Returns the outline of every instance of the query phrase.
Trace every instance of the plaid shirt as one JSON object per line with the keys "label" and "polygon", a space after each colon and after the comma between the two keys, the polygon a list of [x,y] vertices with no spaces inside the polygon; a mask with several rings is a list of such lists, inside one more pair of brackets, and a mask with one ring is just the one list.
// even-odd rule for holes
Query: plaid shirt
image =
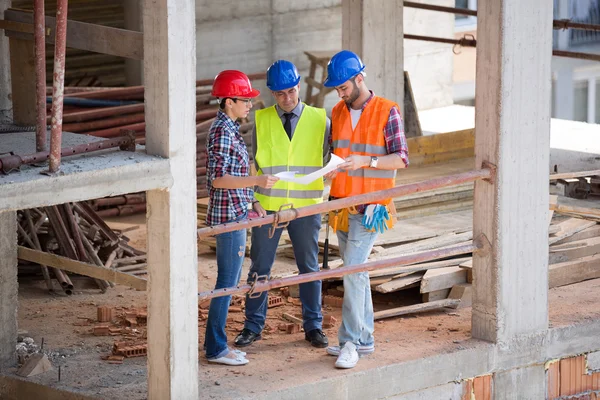
{"label": "plaid shirt", "polygon": [[211,126],[207,137],[206,150],[207,188],[209,192],[209,200],[206,221],[208,226],[220,224],[236,220],[245,215],[253,198],[253,189],[249,188],[233,189],[219,189],[212,186],[214,180],[225,175],[247,177],[250,171],[249,158],[246,145],[239,131],[239,124],[235,122],[220,109],[215,120]]}

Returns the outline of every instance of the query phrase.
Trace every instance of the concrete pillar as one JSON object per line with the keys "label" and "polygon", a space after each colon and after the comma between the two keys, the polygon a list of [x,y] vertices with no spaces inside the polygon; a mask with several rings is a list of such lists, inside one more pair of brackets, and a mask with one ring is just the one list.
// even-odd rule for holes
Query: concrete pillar
{"label": "concrete pillar", "polygon": [[554,105],[555,114],[554,117],[559,119],[572,120],[574,119],[574,90],[573,69],[566,66],[556,72],[557,77],[555,82]]}
{"label": "concrete pillar", "polygon": [[403,1],[375,0],[342,0],[342,48],[356,52],[360,55],[366,67],[368,87],[378,95],[397,102],[403,111],[404,95],[404,61],[403,38]]}
{"label": "concrete pillar", "polygon": [[474,255],[474,281],[472,331],[474,337],[506,345],[513,339],[521,335],[533,335],[543,333],[548,327],[548,176],[550,133],[550,110],[549,103],[551,76],[552,20],[552,3],[545,0],[480,0],[478,4],[477,61],[476,74],[476,130],[475,149],[477,167],[487,161],[497,166],[497,175],[493,183],[478,181],[475,187],[474,222],[474,238],[484,234],[491,245],[491,250]]}
{"label": "concrete pillar", "polygon": [[[124,29],[142,32],[143,31],[142,24],[142,16],[140,6],[140,0],[124,0]],[[143,82],[142,77],[142,62],[143,61],[125,58],[125,79],[126,85],[131,86],[142,85]]]}
{"label": "concrete pillar", "polygon": [[148,305],[149,316],[148,327],[148,398],[161,400],[198,399],[198,354],[197,299],[198,285],[196,228],[196,191],[195,160],[196,144],[195,121],[195,69],[196,63],[194,2],[171,0],[146,0],[142,3],[144,34],[144,72],[146,115],[146,148],[148,153],[169,158],[174,183],[169,189],[149,191],[147,196],[148,258],[149,280]]}
{"label": "concrete pillar", "polygon": [[0,212],[0,369],[14,365],[16,361],[16,353],[15,349],[17,336],[17,307],[18,303],[17,296],[18,291],[17,272],[17,221],[15,212],[10,211],[8,212]]}
{"label": "concrete pillar", "polygon": [[[9,39],[2,33],[0,36],[0,123],[12,122],[12,93],[10,73]],[[4,12],[7,9],[11,6],[11,0],[0,0],[0,18],[3,18]]]}

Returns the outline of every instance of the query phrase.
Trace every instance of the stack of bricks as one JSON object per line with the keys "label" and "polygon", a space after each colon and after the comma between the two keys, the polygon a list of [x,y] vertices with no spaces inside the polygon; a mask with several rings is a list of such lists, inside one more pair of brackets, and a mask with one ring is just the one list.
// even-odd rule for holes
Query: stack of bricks
{"label": "stack of bricks", "polygon": [[119,342],[115,342],[113,346],[113,355],[119,355],[123,356],[127,358],[134,357],[147,356],[147,343],[141,343]]}

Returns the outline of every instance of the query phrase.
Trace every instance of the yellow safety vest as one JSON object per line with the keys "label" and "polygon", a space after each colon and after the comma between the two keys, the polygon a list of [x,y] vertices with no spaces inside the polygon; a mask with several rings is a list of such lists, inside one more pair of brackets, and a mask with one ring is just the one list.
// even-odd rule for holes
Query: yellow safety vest
{"label": "yellow safety vest", "polygon": [[[256,111],[256,134],[257,146],[256,161],[259,167],[258,174],[275,174],[285,171],[296,171],[298,177],[318,170],[323,167],[323,145],[326,122],[326,114],[324,109],[314,108],[305,104],[291,140],[287,136],[275,106]],[[255,196],[265,210],[276,211],[283,205],[292,203],[295,208],[321,203],[324,189],[323,179],[318,179],[308,185],[279,181],[270,189],[256,187]]]}

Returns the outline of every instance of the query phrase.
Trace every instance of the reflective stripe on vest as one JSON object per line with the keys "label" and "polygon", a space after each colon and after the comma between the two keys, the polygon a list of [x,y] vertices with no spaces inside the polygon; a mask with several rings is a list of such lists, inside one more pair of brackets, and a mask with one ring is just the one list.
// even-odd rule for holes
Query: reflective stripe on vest
{"label": "reflective stripe on vest", "polygon": [[[286,134],[275,106],[256,111],[256,136],[257,144],[256,161],[259,167],[258,174],[275,174],[286,171],[294,171],[300,176],[308,174],[323,167],[323,150],[326,121],[325,110],[304,105],[302,112],[291,141]],[[282,205],[292,203],[296,208],[321,203],[324,189],[323,179],[319,179],[307,185],[278,181],[271,189],[257,188],[255,196],[265,210],[277,211]]]}
{"label": "reflective stripe on vest", "polygon": [[266,196],[282,198],[286,198],[309,199],[317,197],[321,197],[322,199],[323,191],[321,190],[305,190],[307,191],[299,190],[271,189],[266,189],[261,187],[257,187],[254,192]]}
{"label": "reflective stripe on vest", "polygon": [[[370,101],[362,112],[361,117],[353,131],[351,117],[345,102],[341,101],[332,109],[332,140],[335,154],[343,158],[347,157],[352,154],[372,156],[381,156],[387,154],[384,130],[388,120],[391,108],[395,106],[399,109],[398,105],[392,101],[375,96]],[[367,168],[363,168],[353,171],[339,172],[332,182],[330,195],[342,198],[391,188],[395,186],[396,171]],[[386,199],[376,203],[388,204],[391,199]]]}

